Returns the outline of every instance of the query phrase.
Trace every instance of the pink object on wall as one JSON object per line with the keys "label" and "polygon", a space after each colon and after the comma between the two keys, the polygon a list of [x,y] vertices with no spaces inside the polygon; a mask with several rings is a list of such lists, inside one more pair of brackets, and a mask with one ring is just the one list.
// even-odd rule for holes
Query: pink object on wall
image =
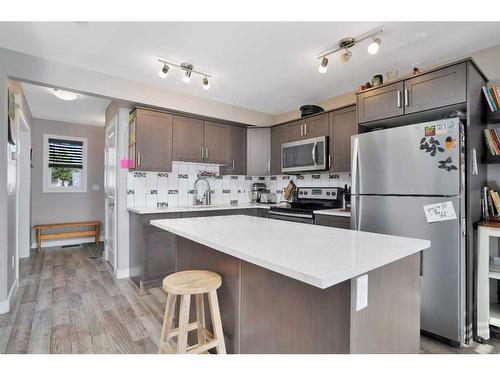
{"label": "pink object on wall", "polygon": [[122,159],[120,162],[120,167],[123,169],[128,169],[133,167],[133,160],[126,159]]}

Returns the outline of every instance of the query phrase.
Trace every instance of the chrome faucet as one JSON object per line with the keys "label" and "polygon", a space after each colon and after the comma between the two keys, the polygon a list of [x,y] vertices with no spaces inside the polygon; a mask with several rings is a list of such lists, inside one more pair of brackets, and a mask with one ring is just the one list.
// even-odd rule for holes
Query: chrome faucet
{"label": "chrome faucet", "polygon": [[[210,205],[211,203],[211,192],[210,185],[208,181],[205,177],[200,177],[195,181],[194,185],[194,189],[196,192],[194,205]],[[199,181],[204,181],[206,184],[206,188],[201,199],[199,199],[199,195],[198,193],[199,191],[197,187]]]}

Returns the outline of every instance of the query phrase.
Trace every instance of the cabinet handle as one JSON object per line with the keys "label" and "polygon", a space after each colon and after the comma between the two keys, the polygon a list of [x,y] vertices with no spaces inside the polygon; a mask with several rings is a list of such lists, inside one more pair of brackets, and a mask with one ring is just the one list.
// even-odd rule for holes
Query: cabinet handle
{"label": "cabinet handle", "polygon": [[401,108],[401,92],[399,89],[397,92],[397,107],[400,108]]}
{"label": "cabinet handle", "polygon": [[141,154],[139,153],[137,153],[137,166],[140,166],[141,164]]}
{"label": "cabinet handle", "polygon": [[328,168],[331,168],[331,154],[329,154],[328,159]]}
{"label": "cabinet handle", "polygon": [[267,171],[270,172],[270,161],[267,161]]}
{"label": "cabinet handle", "polygon": [[234,172],[235,168],[235,162],[233,159],[232,164],[232,169]]}
{"label": "cabinet handle", "polygon": [[410,90],[406,89],[404,91],[404,102],[405,106],[409,106],[409,91]]}
{"label": "cabinet handle", "polygon": [[307,135],[307,124],[304,124],[304,135]]}
{"label": "cabinet handle", "polygon": [[301,124],[300,129],[300,135],[303,136],[303,124]]}
{"label": "cabinet handle", "polygon": [[205,159],[208,159],[209,157],[209,151],[208,147],[204,148],[206,149],[205,155]]}

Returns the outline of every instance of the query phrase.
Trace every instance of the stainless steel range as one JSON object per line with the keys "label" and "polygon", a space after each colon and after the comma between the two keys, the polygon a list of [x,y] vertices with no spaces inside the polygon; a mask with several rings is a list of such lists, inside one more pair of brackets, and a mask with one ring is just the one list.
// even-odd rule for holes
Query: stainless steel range
{"label": "stainless steel range", "polygon": [[314,211],[324,209],[341,208],[343,205],[343,189],[338,187],[298,187],[295,192],[292,201],[287,207],[281,206],[274,206],[270,208],[268,218],[305,223],[314,224]]}

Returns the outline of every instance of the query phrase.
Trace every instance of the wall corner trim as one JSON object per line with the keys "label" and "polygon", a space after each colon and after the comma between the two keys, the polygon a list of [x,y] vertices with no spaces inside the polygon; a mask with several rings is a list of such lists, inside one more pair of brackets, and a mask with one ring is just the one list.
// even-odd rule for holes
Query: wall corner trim
{"label": "wall corner trim", "polygon": [[6,300],[0,302],[0,314],[4,314],[9,312],[11,308],[11,304],[13,295],[17,291],[19,284],[18,280],[15,280],[10,289],[8,296]]}
{"label": "wall corner trim", "polygon": [[125,269],[116,269],[115,274],[116,279],[124,279],[129,278],[130,274],[129,269],[127,268]]}

